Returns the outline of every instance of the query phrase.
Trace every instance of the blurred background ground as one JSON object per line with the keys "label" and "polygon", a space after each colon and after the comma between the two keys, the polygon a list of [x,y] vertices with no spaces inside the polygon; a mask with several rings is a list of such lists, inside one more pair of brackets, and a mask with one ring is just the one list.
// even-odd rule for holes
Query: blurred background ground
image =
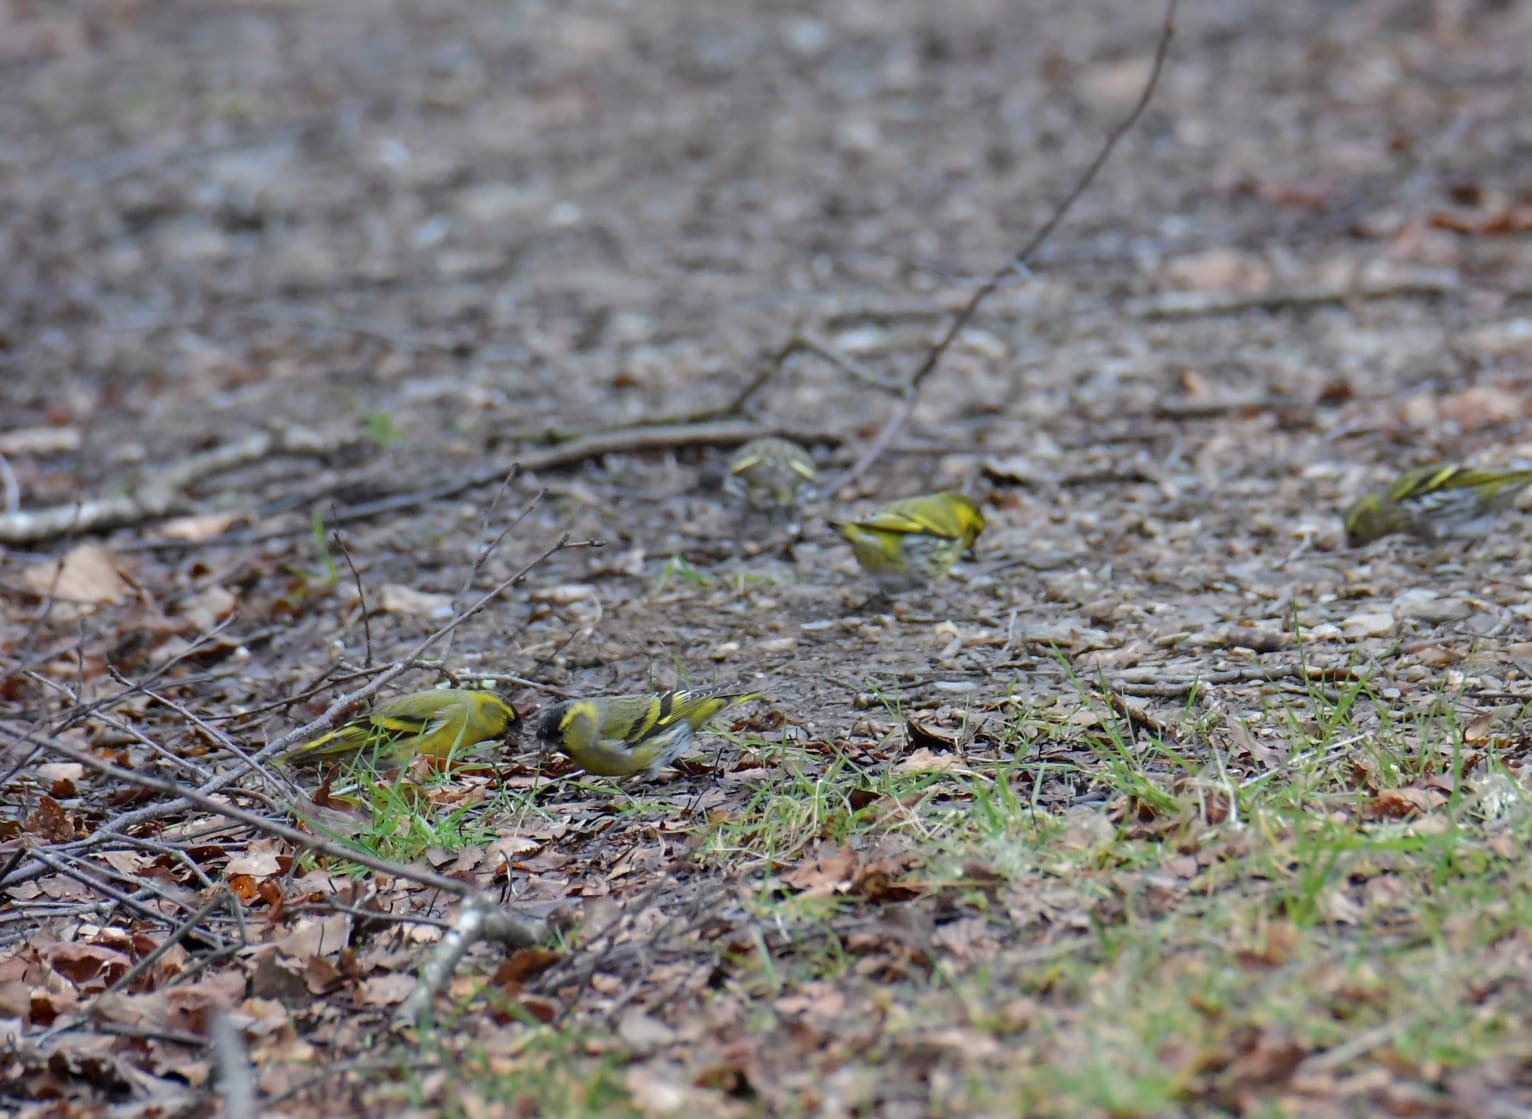
{"label": "blurred background ground", "polygon": [[[310,516],[499,472],[553,433],[586,433],[726,406],[796,329],[811,330],[885,378],[908,376],[950,311],[1043,221],[1144,87],[1161,14],[1154,6],[1056,2],[606,3],[12,3],[0,7],[0,445],[24,509],[132,489],[157,467],[272,427],[367,435],[328,456],[275,455],[189,486],[196,521],[139,523],[87,538],[105,572],[64,600],[49,562],[82,538],[16,544],[0,558],[7,707],[26,726],[121,692],[107,665],[209,716],[255,710],[311,689],[338,663],[397,657],[433,628],[468,583],[483,592],[566,533],[606,547],[560,552],[451,639],[453,668],[513,672],[580,693],[736,681],[770,698],[712,774],[683,778],[645,811],[611,796],[543,791],[543,824],[495,823],[531,870],[459,862],[545,908],[601,894],[678,922],[718,954],[646,981],[629,959],[614,986],[559,974],[525,997],[580,1039],[552,1049],[580,1084],[617,1084],[601,1106],[659,1114],[704,1092],[712,1105],[798,1114],[1012,1112],[984,1036],[1054,1070],[1088,1067],[1078,991],[969,1016],[899,1057],[895,1010],[928,982],[932,959],[1027,960],[1061,932],[1125,920],[1086,888],[1037,928],[1017,913],[1038,883],[1005,867],[1011,908],[866,888],[880,838],[807,827],[785,852],[678,874],[674,897],[648,893],[670,859],[710,845],[783,772],[821,774],[855,758],[857,788],[902,803],[867,774],[898,771],[914,754],[1009,783],[1077,829],[1124,827],[1125,786],[1029,764],[1116,711],[1079,714],[1080,682],[1100,676],[1138,730],[1181,734],[1180,760],[1143,768],[1172,797],[1214,757],[1183,715],[1269,731],[1226,732],[1218,761],[1253,775],[1315,728],[1313,683],[1368,682],[1355,737],[1430,715],[1499,728],[1494,762],[1518,774],[1532,593],[1524,519],[1471,546],[1342,548],[1338,509],[1396,469],[1433,459],[1520,466],[1532,459],[1532,239],[1532,6],[1518,2],[1187,4],[1155,100],[1054,238],[984,309],[927,385],[898,446],[852,496],[809,507],[800,533],[742,519],[716,492],[726,446],[613,455],[348,522],[343,539],[370,603],[366,629],[348,573],[330,581]],[[792,954],[726,905],[733,933],[699,934],[698,898],[731,885],[858,898],[846,922],[906,903],[923,930],[901,964],[813,978],[737,988],[737,954]],[[826,518],[938,485],[977,489],[992,513],[976,559],[937,591],[889,606],[875,602]],[[1036,1114],[1279,1107],[1312,1037],[1168,1053],[1147,1024],[1138,1040],[1175,1070],[1173,1092],[1033,1099]],[[762,424],[811,435],[824,473],[856,456],[894,401],[818,356],[786,363],[745,409]],[[1353,1094],[1313,1089],[1342,1110],[1392,1090],[1432,1113],[1508,1114],[1525,1051],[1420,1066],[1393,1052]],[[273,1068],[366,1051],[333,1017],[381,972],[307,988],[293,1022],[252,1039]],[[49,945],[98,938],[67,905],[47,924],[35,894],[11,897],[9,981],[66,1001],[81,993],[41,966]],[[85,834],[116,803],[84,776],[48,797],[67,817],[54,839]],[[179,713],[138,696],[114,709],[177,752],[205,746]],[[25,1058],[12,1106],[91,1097],[78,1080]],[[207,1080],[138,1048],[111,1057],[160,1078],[152,1091],[124,1072],[119,1100]],[[11,771],[5,794],[19,844],[56,775]],[[514,1013],[485,1045],[501,1078],[538,1064]],[[333,691],[238,724],[254,747],[322,710]],[[120,730],[77,718],[68,733],[136,765],[161,766]],[[728,1049],[756,1012],[816,1056]],[[540,488],[549,494],[476,571],[485,548]],[[231,831],[209,873],[260,853]],[[1478,1112],[1459,1066],[1504,1092]],[[347,1079],[356,1111],[377,1105],[375,1075]],[[1496,865],[1521,897],[1525,860],[1508,849]],[[1449,806],[1467,796],[1459,732]],[[864,1072],[898,1058],[914,1070],[881,1083]],[[438,1107],[445,1086],[425,1073],[418,1098]],[[963,948],[930,938],[966,919],[968,924]],[[1423,793],[1392,817],[1442,809]],[[1295,694],[1304,718],[1272,717]],[[1347,926],[1330,911],[1300,929]]]}

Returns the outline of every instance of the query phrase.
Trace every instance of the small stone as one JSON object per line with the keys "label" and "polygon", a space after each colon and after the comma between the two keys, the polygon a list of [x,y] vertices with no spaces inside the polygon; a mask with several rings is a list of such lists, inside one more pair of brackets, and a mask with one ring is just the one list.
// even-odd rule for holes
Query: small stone
{"label": "small stone", "polygon": [[1466,618],[1463,624],[1463,629],[1470,633],[1480,636],[1494,636],[1505,629],[1505,621],[1498,613],[1480,612]]}
{"label": "small stone", "polygon": [[1383,637],[1392,633],[1395,623],[1395,619],[1392,613],[1369,612],[1355,614],[1343,620],[1341,624],[1342,632],[1349,637]]}
{"label": "small stone", "polygon": [[1405,592],[1394,599],[1392,606],[1394,617],[1416,618],[1433,623],[1465,618],[1470,612],[1469,604],[1461,600],[1442,597],[1429,589],[1417,588]]}
{"label": "small stone", "polygon": [[532,598],[560,605],[564,605],[592,598],[597,594],[595,585],[574,583],[562,584],[540,590],[534,590],[528,595]]}

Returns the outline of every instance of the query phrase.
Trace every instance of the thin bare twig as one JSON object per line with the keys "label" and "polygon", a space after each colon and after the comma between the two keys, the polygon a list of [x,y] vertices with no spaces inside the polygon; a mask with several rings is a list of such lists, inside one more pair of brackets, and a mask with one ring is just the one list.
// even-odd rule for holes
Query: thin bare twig
{"label": "thin bare twig", "polygon": [[[102,877],[74,864],[80,860],[75,856],[34,848],[34,857],[41,863],[67,878],[71,878],[90,889],[110,899],[125,909],[151,921],[171,922],[171,918],[138,898],[144,889],[130,894],[114,886]],[[161,888],[157,895],[163,900],[178,904],[185,905]],[[222,942],[210,938],[210,948],[223,948]]]}
{"label": "thin bare twig", "polygon": [[[756,437],[777,432],[760,424],[741,420],[721,420],[716,422],[644,425],[578,435],[549,448],[529,450],[519,458],[529,471],[569,465],[608,454],[631,453],[670,449],[683,446],[728,445],[747,442]],[[794,433],[809,442],[821,441],[825,433]]]}
{"label": "thin bare twig", "polygon": [[1350,666],[1324,667],[1308,665],[1298,662],[1258,664],[1198,672],[1192,675],[1174,675],[1159,667],[1149,667],[1126,670],[1113,674],[1112,688],[1137,697],[1178,698],[1201,693],[1211,686],[1239,683],[1257,683],[1277,685],[1286,680],[1304,681],[1309,684],[1326,683],[1353,684],[1367,680],[1367,673]]}
{"label": "thin bare twig", "polygon": [[[521,582],[532,569],[556,552],[571,547],[600,546],[598,541],[572,542],[567,534],[480,598],[471,606],[421,641],[402,658],[354,692],[337,697],[324,714],[269,743],[248,761],[213,777],[192,793],[165,782],[175,800],[126,812],[100,825],[88,836],[72,845],[77,848],[87,848],[104,837],[150,820],[174,814],[195,801],[189,798],[194,795],[203,799],[235,781],[260,762],[333,727],[359,702],[373,695],[384,685],[415,666],[420,656],[437,642],[484,608],[508,588]],[[32,861],[13,869],[0,885],[11,884],[37,877],[44,869],[35,857]],[[61,749],[61,744],[49,740],[43,744],[55,753]]]}
{"label": "thin bare twig", "polygon": [[776,375],[799,348],[800,336],[795,333],[771,358],[762,363],[756,374],[726,406],[723,410],[724,416],[731,416],[740,413],[751,399]]}
{"label": "thin bare twig", "polygon": [[1254,309],[1271,310],[1338,304],[1358,303],[1365,300],[1414,297],[1443,298],[1462,293],[1465,286],[1459,275],[1441,270],[1371,282],[1353,283],[1314,283],[1261,292],[1223,292],[1169,291],[1130,300],[1125,305],[1125,313],[1140,319],[1156,320],[1231,315]]}
{"label": "thin bare twig", "polygon": [[1138,120],[1157,86],[1174,32],[1177,0],[1168,0],[1150,74],[1136,103],[1125,117],[1112,131],[1095,157],[1063,199],[1025,245],[976,289],[968,301],[958,312],[944,334],[931,348],[909,381],[903,400],[865,452],[845,474],[826,487],[827,492],[838,491],[861,477],[882,455],[912,413],[920,387],[987,298],[1018,270],[1022,269],[1094,180],[1120,141]]}
{"label": "thin bare twig", "polygon": [[[546,496],[548,490],[540,489],[518,515],[513,518],[482,548],[451,605],[455,612],[471,590],[473,585],[489,559],[504,540]],[[489,520],[520,470],[519,464],[513,464],[495,494],[485,515],[485,521]],[[444,660],[451,648],[452,638],[449,634],[443,654]]]}
{"label": "thin bare twig", "polygon": [[879,374],[851,358],[817,333],[810,331],[800,331],[797,338],[802,348],[815,354],[841,370],[860,383],[892,395],[902,395],[906,390],[906,386]]}
{"label": "thin bare twig", "polygon": [[[840,431],[787,429],[744,420],[671,422],[648,421],[601,431],[577,433],[523,432],[518,438],[554,440],[553,446],[523,450],[512,464],[500,462],[471,470],[442,484],[339,508],[332,517],[334,524],[350,523],[425,505],[501,480],[510,468],[538,471],[564,467],[608,454],[637,453],[694,446],[742,444],[762,435],[783,434],[802,442],[838,445],[844,437]],[[300,526],[238,530],[195,542],[175,537],[122,546],[120,551],[181,549],[195,543],[199,548],[241,546],[303,534],[312,530],[307,520]],[[34,542],[58,533],[48,532],[26,538]]]}
{"label": "thin bare twig", "polygon": [[171,949],[199,929],[203,921],[213,910],[226,905],[239,906],[239,902],[225,886],[198,909],[192,913],[152,950],[140,959],[112,984],[98,994],[76,1012],[67,1016],[39,1035],[36,1043],[40,1046],[51,1038],[80,1026],[92,1017],[103,1000],[129,987]]}
{"label": "thin bare twig", "polygon": [[331,535],[332,545],[339,550],[352,576],[357,593],[364,632],[364,663],[369,669],[372,665],[373,656],[372,636],[370,626],[370,613],[366,602],[364,589],[360,576],[336,522],[337,511],[332,502],[331,509],[332,530]]}
{"label": "thin bare twig", "polygon": [[[569,699],[576,698],[578,694],[522,675],[500,672],[473,673],[473,679],[489,682],[513,683],[549,694],[561,699]],[[544,658],[538,663],[545,663],[548,658]],[[567,645],[567,640],[560,647]]]}
{"label": "thin bare twig", "polygon": [[745,406],[783,367],[790,358],[800,352],[814,353],[861,383],[885,392],[903,394],[905,387],[877,374],[844,354],[826,339],[816,333],[800,328],[761,366],[753,378],[719,414],[722,418],[738,414]]}
{"label": "thin bare twig", "polygon": [[220,1009],[214,1011],[210,1024],[210,1033],[219,1090],[222,1097],[222,1119],[256,1119],[260,1113],[257,1103],[257,1093],[254,1074],[241,1034],[227,1012]]}
{"label": "thin bare twig", "polygon": [[284,912],[289,915],[314,913],[347,915],[361,921],[382,925],[390,922],[422,926],[446,930],[452,927],[452,922],[420,913],[396,913],[391,911],[370,909],[357,905],[339,902],[332,896],[321,901],[296,903],[286,906]]}
{"label": "thin bare twig", "polygon": [[[144,693],[175,712],[205,734],[225,750],[245,763],[250,770],[258,772],[284,794],[290,794],[293,790],[292,784],[279,779],[262,765],[234,739],[214,726],[182,704],[168,696],[145,687]],[[124,683],[130,683],[117,670],[109,669],[112,678]],[[246,795],[259,799],[270,800],[246,788]]]}
{"label": "thin bare twig", "polygon": [[[378,872],[465,899],[477,894],[470,884],[412,865],[401,864],[249,812],[232,805],[145,773],[127,770],[102,760],[88,752],[56,741],[47,743],[50,751],[122,783],[174,797],[188,805],[291,843],[295,848],[354,863]],[[527,916],[515,918],[524,946],[530,946],[547,940],[546,922]],[[36,853],[41,859],[45,852]]]}
{"label": "thin bare twig", "polygon": [[0,494],[3,494],[3,500],[0,500],[0,507],[7,516],[13,514],[20,508],[20,488],[15,475],[5,455],[0,453]]}
{"label": "thin bare twig", "polygon": [[[113,696],[104,698],[82,708],[79,703],[80,687],[71,690],[51,679],[35,674],[25,668],[20,671],[44,687],[63,692],[75,706],[52,727],[53,734],[66,729],[80,719],[134,694],[151,682],[164,676],[177,664],[196,653],[213,637],[233,623],[235,615],[231,614],[210,629],[201,633],[183,649],[157,666],[149,675],[147,680]],[[15,766],[0,779],[0,786],[7,784],[24,768],[31,763],[37,751],[33,750],[18,758]],[[17,736],[13,746],[18,748],[32,741],[32,733]],[[76,644],[77,666],[80,660],[80,646]]]}

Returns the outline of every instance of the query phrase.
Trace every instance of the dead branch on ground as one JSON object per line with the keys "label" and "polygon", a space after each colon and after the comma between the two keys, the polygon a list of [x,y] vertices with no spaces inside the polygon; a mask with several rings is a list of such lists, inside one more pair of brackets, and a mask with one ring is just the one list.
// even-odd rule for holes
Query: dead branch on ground
{"label": "dead branch on ground", "polygon": [[1394,298],[1444,298],[1462,293],[1465,286],[1457,273],[1438,270],[1387,279],[1349,283],[1322,283],[1285,287],[1262,292],[1227,292],[1171,291],[1129,300],[1125,306],[1126,314],[1146,320],[1205,317],[1237,314],[1249,310],[1282,310]]}
{"label": "dead branch on ground", "polygon": [[222,1119],[257,1119],[260,1113],[255,1075],[240,1032],[227,1012],[218,1010],[213,1013],[210,1025],[210,1033],[219,1092],[222,1098]]}
{"label": "dead branch on ground", "polygon": [[289,454],[326,455],[365,438],[360,432],[343,436],[325,436],[293,426],[254,433],[238,441],[189,456],[150,473],[129,493],[91,498],[35,510],[21,510],[0,515],[0,544],[33,543],[64,534],[97,531],[181,512],[190,506],[183,490],[201,478],[277,455]]}
{"label": "dead branch on ground", "polygon": [[[63,535],[85,533],[136,524],[174,514],[195,513],[199,508],[182,492],[195,481],[269,457],[284,454],[327,455],[366,441],[361,433],[324,436],[295,429],[263,433],[162,466],[130,494],[94,498],[0,515],[0,543],[33,544]],[[497,460],[435,487],[409,491],[334,511],[332,526],[399,512],[449,498],[469,490],[500,481],[513,470],[534,471],[567,466],[609,454],[640,453],[694,446],[740,444],[763,435],[783,433],[776,427],[745,420],[653,423],[575,434],[545,432],[528,435],[557,441],[553,446],[527,449],[512,462]],[[228,534],[198,544],[243,543],[290,534],[285,529],[276,533]],[[839,443],[839,432],[787,432],[801,441]]]}
{"label": "dead branch on ground", "polygon": [[466,953],[476,944],[486,940],[494,940],[509,949],[529,947],[545,942],[547,926],[543,926],[545,935],[528,942],[528,918],[497,908],[480,893],[464,897],[459,915],[420,971],[415,987],[397,1009],[393,1019],[398,1026],[420,1024],[429,1020],[435,997],[447,984]]}

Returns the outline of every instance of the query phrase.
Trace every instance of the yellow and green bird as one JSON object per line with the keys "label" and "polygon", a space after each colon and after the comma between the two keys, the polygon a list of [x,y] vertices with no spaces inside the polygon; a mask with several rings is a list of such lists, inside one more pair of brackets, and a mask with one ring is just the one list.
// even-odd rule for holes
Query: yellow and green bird
{"label": "yellow and green bird", "polygon": [[520,718],[515,708],[491,690],[443,688],[405,694],[386,701],[281,756],[282,761],[313,761],[341,756],[368,755],[374,762],[391,768],[409,763],[417,754],[443,760],[461,754],[477,743],[517,735],[520,730]]}
{"label": "yellow and green bird", "polygon": [[811,454],[798,443],[777,436],[766,436],[748,442],[731,458],[723,487],[725,492],[744,501],[752,509],[777,511],[791,508],[812,491],[817,475]]}
{"label": "yellow and green bird", "polygon": [[908,590],[945,577],[965,550],[971,548],[987,522],[973,499],[953,490],[896,501],[884,506],[865,518],[834,523],[834,527],[850,544],[861,567],[871,575],[885,591]]}
{"label": "yellow and green bird", "polygon": [[762,693],[741,693],[724,690],[702,691],[673,690],[660,693],[646,693],[566,700],[551,708],[540,723],[539,736],[566,754],[584,770],[595,775],[615,777],[643,773],[651,776],[681,755],[705,723],[728,707],[761,697]]}
{"label": "yellow and green bird", "polygon": [[1348,546],[1359,547],[1394,533],[1408,533],[1427,540],[1484,534],[1501,511],[1512,505],[1518,493],[1532,481],[1532,470],[1496,470],[1457,465],[1428,465],[1407,470],[1389,483],[1370,492],[1352,504],[1343,515]]}

